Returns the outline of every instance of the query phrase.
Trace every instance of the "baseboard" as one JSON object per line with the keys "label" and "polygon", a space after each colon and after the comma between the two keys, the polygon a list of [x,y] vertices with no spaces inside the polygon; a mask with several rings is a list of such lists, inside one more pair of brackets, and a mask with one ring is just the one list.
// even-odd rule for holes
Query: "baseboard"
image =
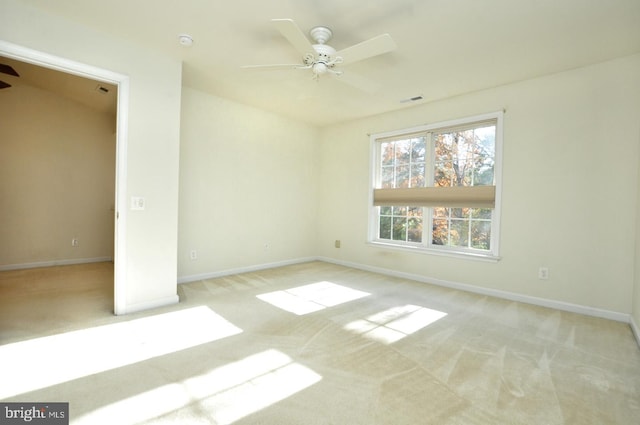
{"label": "baseboard", "polygon": [[[427,277],[420,275],[356,263],[337,260],[320,256],[317,260],[362,270],[373,272],[390,276],[408,279],[435,285],[499,298],[514,301],[570,312],[622,322],[626,323],[630,323],[630,315],[622,313],[559,301],[525,295],[466,284]],[[636,331],[636,338],[640,335]]]}
{"label": "baseboard", "polygon": [[112,257],[97,257],[93,258],[86,258],[72,259],[56,260],[36,262],[16,264],[4,265],[0,265],[0,271],[4,271],[45,267],[59,266],[91,263],[100,262],[113,261]]}
{"label": "baseboard", "polygon": [[631,328],[639,347],[640,347],[640,328],[636,322],[633,315],[630,315],[629,323]]}
{"label": "baseboard", "polygon": [[338,260],[327,257],[306,257],[301,258],[257,265],[201,274],[184,276],[177,279],[179,284],[237,274],[262,270],[313,261],[321,261],[385,275],[402,278],[449,288],[520,302],[580,314],[612,320],[629,324],[640,347],[640,328],[632,315],[581,305],[509,292],[456,282],[432,278],[410,273],[351,262]]}
{"label": "baseboard", "polygon": [[123,315],[166,306],[176,304],[179,302],[179,295],[173,295],[171,296],[165,297],[148,301],[137,303],[127,304],[124,310],[116,313],[118,315]]}
{"label": "baseboard", "polygon": [[303,257],[305,258],[300,258],[281,261],[250,266],[236,268],[213,272],[191,275],[183,276],[178,278],[178,284],[187,283],[202,280],[215,278],[237,274],[251,272],[302,263],[319,260],[317,257]]}

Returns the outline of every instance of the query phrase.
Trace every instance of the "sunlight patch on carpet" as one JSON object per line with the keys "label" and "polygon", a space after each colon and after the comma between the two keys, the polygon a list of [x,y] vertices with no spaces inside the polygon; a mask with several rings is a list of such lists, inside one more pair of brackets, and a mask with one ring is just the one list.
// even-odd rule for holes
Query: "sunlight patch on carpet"
{"label": "sunlight patch on carpet", "polygon": [[241,333],[241,329],[235,326],[209,308],[201,306],[98,327],[83,329],[0,346],[0,376],[2,380],[0,387],[0,399],[28,392],[179,351]]}
{"label": "sunlight patch on carpet", "polygon": [[371,294],[357,290],[330,282],[324,281],[293,288],[257,295],[258,298],[279,308],[293,313],[297,315],[303,315],[365,297]]}
{"label": "sunlight patch on carpet", "polygon": [[231,424],[236,421],[285,399],[320,381],[323,377],[310,369],[292,360],[289,356],[275,349],[269,349],[180,382],[164,385],[102,407],[79,418],[84,423],[100,423],[111,418],[126,417],[130,423],[139,423],[168,416],[179,410],[181,423],[189,423],[189,405],[193,408],[194,418],[202,419],[203,412],[206,412],[206,420],[218,424]]}
{"label": "sunlight patch on carpet", "polygon": [[406,305],[392,308],[370,316],[365,319],[353,321],[344,326],[344,329],[360,334],[366,337],[386,344],[390,344],[408,336],[446,316],[447,313],[415,305]]}

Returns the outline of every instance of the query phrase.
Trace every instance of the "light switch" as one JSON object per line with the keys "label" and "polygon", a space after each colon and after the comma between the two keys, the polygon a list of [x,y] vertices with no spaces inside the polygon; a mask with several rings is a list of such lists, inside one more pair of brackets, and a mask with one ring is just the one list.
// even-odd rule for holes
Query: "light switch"
{"label": "light switch", "polygon": [[135,197],[131,197],[131,210],[144,210],[145,208],[145,198],[143,197],[137,197],[133,196]]}

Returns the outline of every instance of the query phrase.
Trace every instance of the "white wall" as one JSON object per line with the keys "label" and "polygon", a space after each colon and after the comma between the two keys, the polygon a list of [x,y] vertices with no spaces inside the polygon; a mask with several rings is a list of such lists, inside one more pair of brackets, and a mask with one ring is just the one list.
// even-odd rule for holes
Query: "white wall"
{"label": "white wall", "polygon": [[0,39],[20,46],[128,76],[130,89],[126,157],[127,155],[125,200],[134,195],[146,197],[146,211],[128,211],[126,205],[119,205],[122,226],[126,222],[124,254],[121,263],[116,263],[116,267],[124,265],[123,288],[119,295],[126,306],[119,312],[123,313],[177,301],[177,251],[178,169],[179,160],[181,65],[178,61],[138,47],[124,40],[114,39],[81,25],[39,11],[11,0],[3,0],[0,4]]}
{"label": "white wall", "polygon": [[[637,209],[638,213],[636,217],[636,237],[635,258],[634,281],[634,288],[632,296],[632,306],[631,325],[635,334],[636,340],[640,346],[640,171],[638,172],[637,201]],[[640,155],[638,161],[638,170],[640,170]],[[640,145],[640,134],[639,132],[638,139]],[[638,121],[640,121],[640,116],[638,116]]]}
{"label": "white wall", "polygon": [[[316,231],[317,191],[317,151],[318,129],[307,125],[185,87],[182,98],[182,130],[180,160],[180,199],[178,272],[181,282],[228,271],[298,260],[314,255]],[[190,250],[197,250],[197,260],[190,260]]]}
{"label": "white wall", "polygon": [[[275,263],[316,254],[336,260],[391,269],[423,276],[626,313],[632,312],[637,216],[636,211],[640,98],[640,55],[626,58],[326,128],[318,136],[315,129],[187,89],[182,107],[184,148],[179,150],[180,129],[181,63],[10,0],[0,2],[0,40],[127,75],[130,83],[126,200],[133,195],[146,197],[146,211],[122,211],[126,218],[126,312],[176,301],[176,274],[186,277],[264,263]],[[487,263],[391,251],[366,246],[368,204],[369,142],[367,134],[506,109],[505,122],[501,262]],[[179,152],[184,156],[181,178],[180,244],[178,240],[178,176]],[[549,266],[551,279],[543,282],[536,279],[539,265]],[[198,249],[199,260],[192,262],[186,258],[189,250]],[[340,250],[333,247],[335,238],[343,241]],[[636,289],[636,318],[640,307]],[[306,161],[307,155],[318,155],[316,160]]]}
{"label": "white wall", "polygon": [[[389,269],[437,279],[628,314],[631,310],[634,273],[639,121],[640,111],[640,55],[625,58],[559,74],[513,84],[326,128],[321,135],[320,195],[318,253],[334,260]],[[501,242],[501,261],[490,263],[387,250],[366,245],[367,229],[369,166],[369,134],[480,114],[505,109]],[[538,266],[549,266],[550,280],[537,280]],[[333,248],[335,238],[342,240],[342,249]]]}
{"label": "white wall", "polygon": [[[0,126],[0,200],[0,268],[27,266],[38,264],[77,262],[98,259],[109,259],[113,258],[115,179],[115,117],[95,110],[55,94],[24,85],[16,85],[2,92],[0,100],[0,115],[4,123]],[[79,238],[79,247],[71,247],[71,238]]]}

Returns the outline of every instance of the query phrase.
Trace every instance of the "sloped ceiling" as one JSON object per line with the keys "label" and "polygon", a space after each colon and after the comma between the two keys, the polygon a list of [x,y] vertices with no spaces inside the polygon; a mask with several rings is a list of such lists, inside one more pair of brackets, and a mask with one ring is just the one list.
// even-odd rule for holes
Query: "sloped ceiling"
{"label": "sloped ceiling", "polygon": [[26,85],[38,88],[67,98],[99,111],[115,117],[117,105],[117,86],[58,71],[6,57],[0,56],[0,64],[10,65],[19,75],[18,77],[1,73],[0,80],[15,86]]}
{"label": "sloped ceiling", "polygon": [[[165,0],[21,0],[25,3],[136,44],[165,53],[183,61],[183,84],[227,98],[320,126],[331,124],[411,106],[401,100],[420,95],[427,102],[592,64],[640,52],[640,0],[634,0],[309,0],[238,0],[229,2],[198,0],[169,1]],[[241,65],[301,62],[300,56],[269,21],[275,18],[292,18],[306,34],[315,25],[329,26],[335,34],[329,44],[339,50],[383,33],[389,33],[398,45],[397,50],[343,68],[344,72],[362,76],[378,84],[379,89],[373,94],[363,92],[332,78],[322,78],[317,82],[311,80],[309,71],[294,70],[246,71]],[[178,44],[178,34],[189,33],[196,42],[187,48]]]}

